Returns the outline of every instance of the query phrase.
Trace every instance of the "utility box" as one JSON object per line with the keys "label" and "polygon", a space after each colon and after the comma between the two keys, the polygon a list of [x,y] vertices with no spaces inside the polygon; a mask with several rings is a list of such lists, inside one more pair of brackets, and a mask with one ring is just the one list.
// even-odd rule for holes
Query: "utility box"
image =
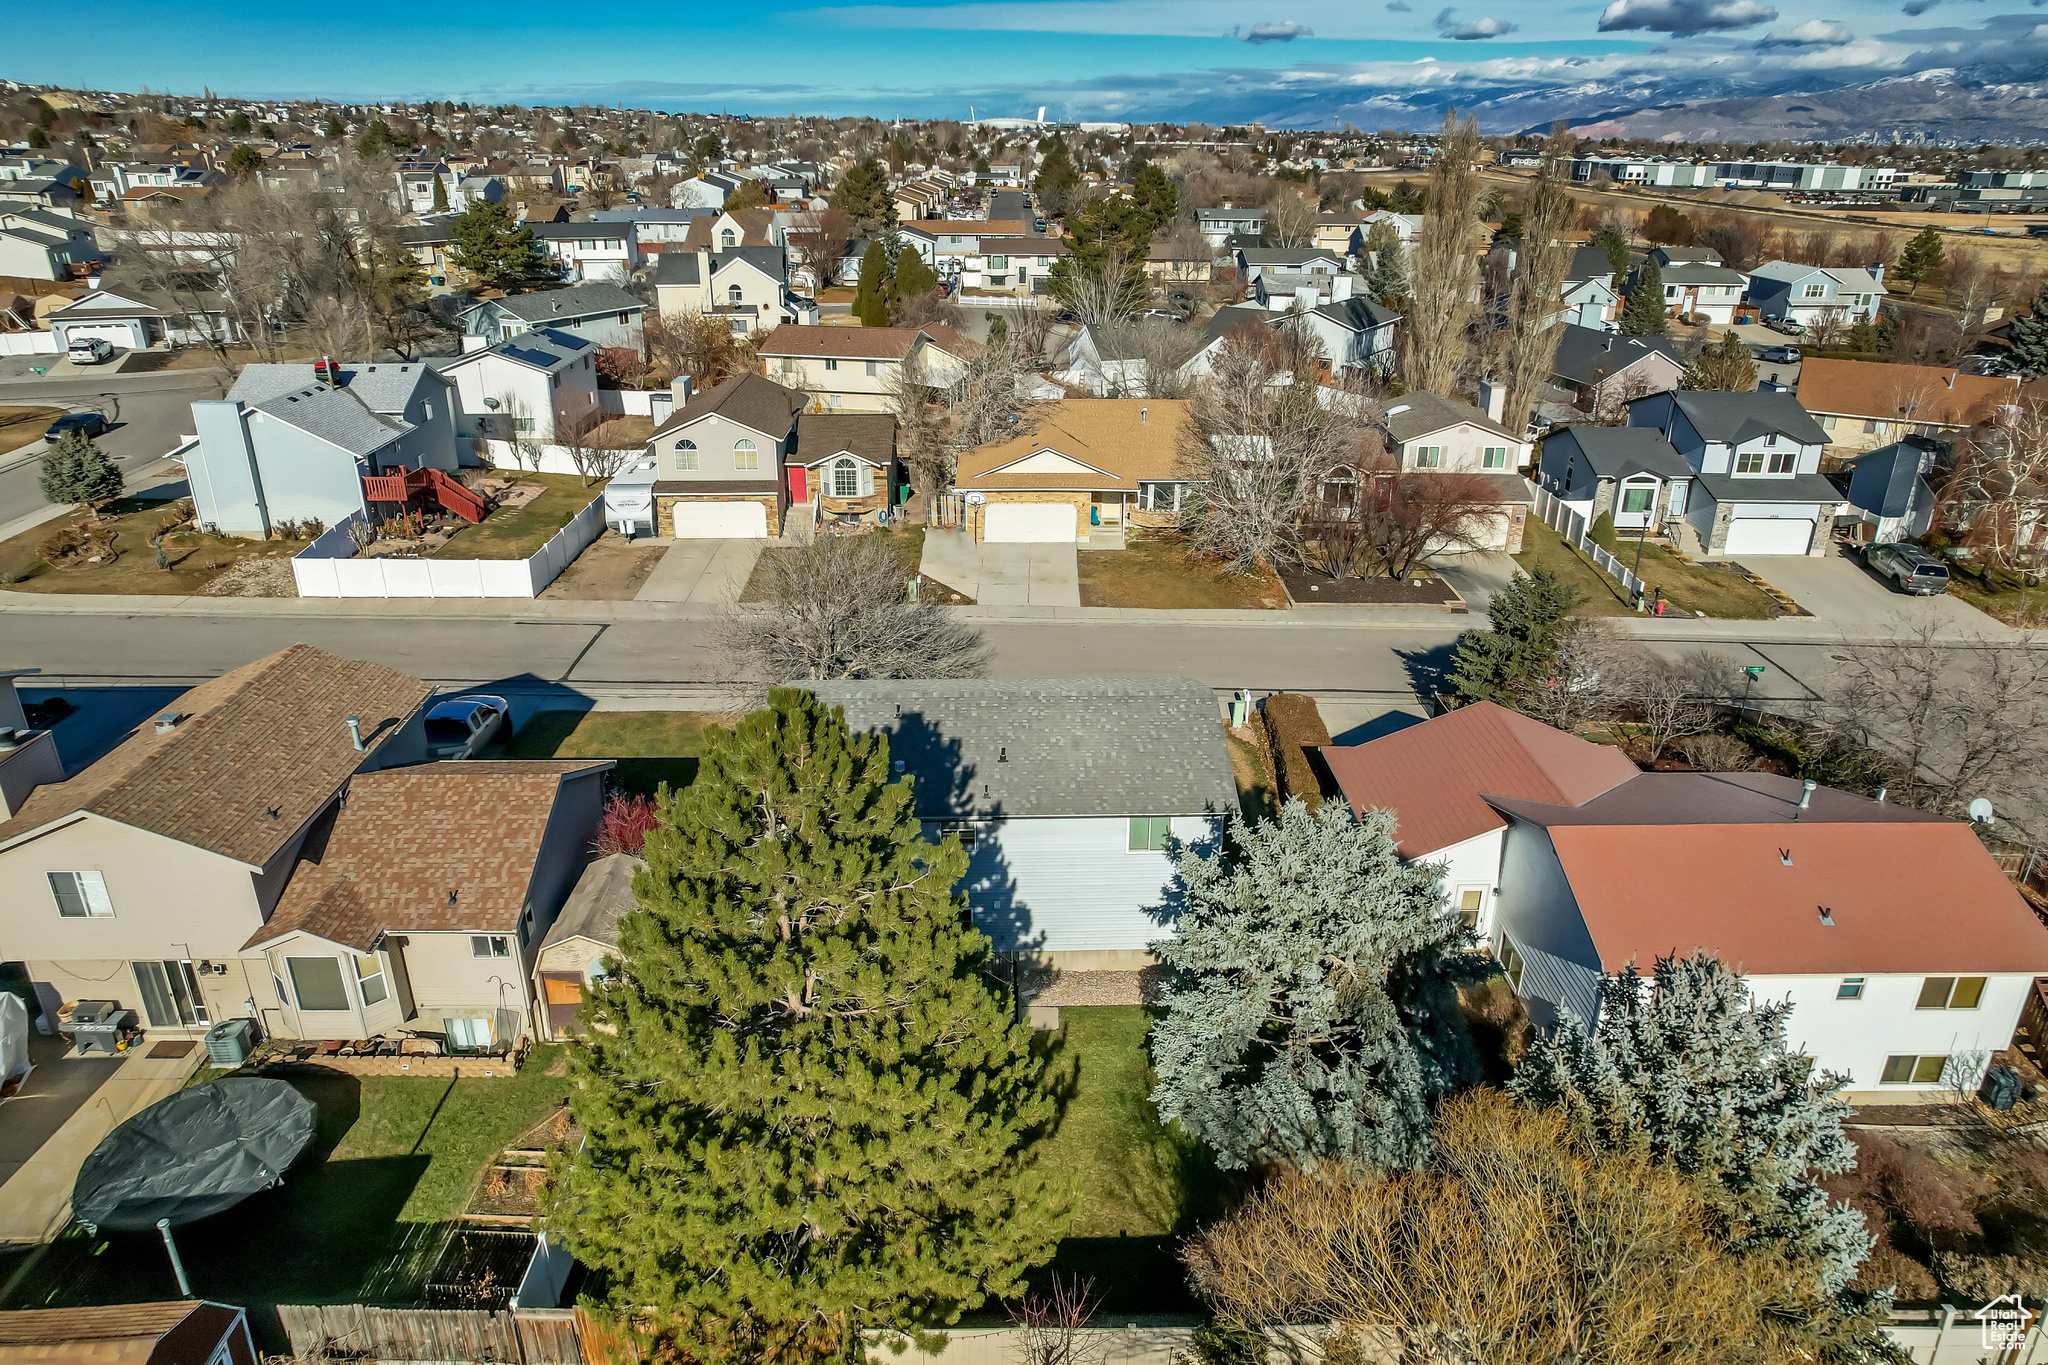
{"label": "utility box", "polygon": [[2017,1071],[2010,1067],[1993,1067],[1988,1070],[1979,1095],[1991,1109],[2002,1112],[2011,1110],[2020,1098],[2022,1089],[2022,1081]]}
{"label": "utility box", "polygon": [[217,1068],[232,1070],[243,1066],[251,1050],[253,1022],[245,1017],[223,1021],[211,1028],[206,1035],[206,1044],[211,1065]]}

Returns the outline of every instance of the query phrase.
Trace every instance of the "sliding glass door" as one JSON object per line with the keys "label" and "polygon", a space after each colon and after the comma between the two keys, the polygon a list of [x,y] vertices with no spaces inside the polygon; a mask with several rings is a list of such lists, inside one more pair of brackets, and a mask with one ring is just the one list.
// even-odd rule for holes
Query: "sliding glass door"
{"label": "sliding glass door", "polygon": [[148,1024],[153,1027],[166,1028],[206,1026],[211,1022],[191,962],[179,960],[150,960],[131,963]]}

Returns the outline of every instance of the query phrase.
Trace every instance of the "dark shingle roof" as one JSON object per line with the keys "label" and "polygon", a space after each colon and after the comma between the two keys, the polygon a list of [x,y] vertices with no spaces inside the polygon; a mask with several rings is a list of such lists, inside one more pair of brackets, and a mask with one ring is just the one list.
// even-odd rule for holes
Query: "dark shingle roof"
{"label": "dark shingle roof", "polygon": [[1351,330],[1363,332],[1398,322],[1402,316],[1372,300],[1354,295],[1350,298],[1319,305],[1313,312]]}
{"label": "dark shingle roof", "polygon": [[565,288],[511,296],[494,301],[495,306],[514,317],[530,324],[571,321],[576,318],[606,313],[641,310],[646,305],[616,284],[597,282]]}
{"label": "dark shingle roof", "polygon": [[1393,440],[1403,443],[1465,422],[1516,441],[1523,440],[1474,406],[1424,391],[1419,390],[1402,395],[1391,403],[1386,410],[1386,425]]}
{"label": "dark shingle roof", "polygon": [[1787,435],[1803,444],[1826,445],[1827,435],[1791,393],[1765,392],[1734,392],[1682,390],[1673,395],[1673,400],[1696,431],[1707,440],[1737,443],[1771,432]]}
{"label": "dark shingle roof", "polygon": [[789,432],[794,418],[809,404],[805,393],[788,389],[750,371],[736,376],[692,398],[654,433],[656,437],[716,413],[769,436],[780,439]]}
{"label": "dark shingle roof", "polygon": [[1560,324],[1561,332],[1551,373],[1580,384],[1592,386],[1653,354],[1661,354],[1682,368],[1683,363],[1668,339],[1651,337],[1633,338],[1574,324]]}
{"label": "dark shingle roof", "polygon": [[1545,438],[1545,464],[1568,446],[1575,446],[1596,476],[1621,479],[1638,472],[1650,472],[1665,478],[1692,478],[1692,471],[1684,459],[1656,429],[1584,425],[1571,427]]}
{"label": "dark shingle roof", "polygon": [[1188,679],[1083,679],[1079,680],[826,681],[801,684],[823,701],[842,708],[852,729],[888,733],[893,757],[916,782],[916,809],[921,817],[1048,817],[1223,814],[1236,807],[1236,794],[1217,701],[1212,689]]}
{"label": "dark shingle roof", "polygon": [[811,466],[845,451],[885,468],[893,459],[895,448],[895,418],[889,413],[845,414],[803,414],[798,418],[796,443],[792,461]]}

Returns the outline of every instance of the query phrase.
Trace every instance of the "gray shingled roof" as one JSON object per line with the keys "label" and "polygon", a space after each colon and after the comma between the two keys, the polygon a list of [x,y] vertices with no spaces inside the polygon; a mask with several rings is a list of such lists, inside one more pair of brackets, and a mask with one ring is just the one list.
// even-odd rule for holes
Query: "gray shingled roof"
{"label": "gray shingled roof", "polygon": [[[396,364],[343,363],[341,367],[342,386],[375,413],[402,414],[423,382],[433,381],[443,388],[449,383],[423,362]],[[227,397],[257,405],[283,394],[315,386],[324,387],[310,363],[251,363],[243,368]]]}
{"label": "gray shingled roof", "polygon": [[316,384],[251,404],[254,409],[282,421],[360,458],[386,445],[413,429],[410,423],[376,414],[346,390],[334,390]]}
{"label": "gray shingled roof", "polygon": [[1803,444],[1824,445],[1829,440],[1825,432],[1790,392],[1730,392],[1679,390],[1671,397],[1693,428],[1706,440],[1739,443],[1770,432],[1781,433]]}
{"label": "gray shingled roof", "polygon": [[1566,323],[1560,325],[1558,345],[1551,373],[1585,385],[1594,385],[1656,352],[1682,367],[1683,363],[1669,339],[1656,337],[1630,338],[1601,329]]}
{"label": "gray shingled roof", "polygon": [[656,438],[715,413],[776,439],[787,436],[797,415],[809,404],[803,392],[786,388],[750,370],[735,376],[693,397],[654,433]]}
{"label": "gray shingled roof", "polygon": [[1082,679],[1078,680],[881,680],[808,682],[801,684],[828,704],[843,707],[850,727],[889,734],[893,759],[916,780],[916,811],[924,819],[1009,817],[1024,818],[1228,813],[1237,801],[1218,703],[1213,690],[1189,679]]}
{"label": "gray shingled roof", "polygon": [[604,313],[642,310],[645,304],[615,284],[596,282],[565,288],[511,296],[494,301],[495,306],[514,317],[531,324],[561,322]]}
{"label": "gray shingled roof", "polygon": [[1588,424],[1570,427],[1552,434],[1545,439],[1545,465],[1569,446],[1575,446],[1594,475],[1620,480],[1638,472],[1650,472],[1667,479],[1691,479],[1693,470],[1657,429],[1644,427],[1612,427]]}
{"label": "gray shingled roof", "polygon": [[615,948],[618,943],[617,919],[637,909],[631,882],[644,860],[628,853],[616,853],[593,860],[585,868],[542,944],[543,948],[579,937]]}
{"label": "gray shingled roof", "polygon": [[1510,432],[1477,407],[1425,391],[1418,390],[1399,396],[1386,409],[1386,427],[1395,441],[1402,443],[1466,422],[1518,442],[1524,438]]}

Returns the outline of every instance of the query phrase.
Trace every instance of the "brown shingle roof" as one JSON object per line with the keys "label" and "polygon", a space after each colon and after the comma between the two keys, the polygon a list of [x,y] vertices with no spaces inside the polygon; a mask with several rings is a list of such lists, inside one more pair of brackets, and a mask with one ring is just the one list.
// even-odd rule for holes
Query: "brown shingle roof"
{"label": "brown shingle roof", "polygon": [[[1029,432],[966,452],[959,458],[955,484],[962,489],[1136,491],[1139,480],[1172,479],[1178,464],[1177,444],[1187,406],[1184,400],[1110,399],[1067,399],[1049,405]],[[995,472],[1044,450],[1053,451],[1101,471]]]}
{"label": "brown shingle roof", "polygon": [[806,394],[791,390],[750,371],[737,375],[695,396],[656,430],[655,438],[715,413],[777,439],[787,436],[794,418],[809,404]]}
{"label": "brown shingle roof", "polygon": [[1389,809],[1397,816],[1397,849],[1406,859],[1422,856],[1506,826],[1507,821],[1481,794],[1525,799],[1574,806],[1637,776],[1638,768],[1619,750],[1580,739],[1490,703],[1475,703],[1361,745],[1324,747],[1319,752],[1354,810]]}
{"label": "brown shingle roof", "polygon": [[826,357],[902,361],[911,351],[921,334],[917,327],[836,327],[798,326],[776,328],[760,344],[758,354],[764,357]]}
{"label": "brown shingle roof", "polygon": [[251,947],[297,930],[367,952],[381,932],[512,931],[519,925],[541,843],[565,780],[608,770],[610,760],[445,761],[360,775],[350,783],[346,805],[309,843],[273,916],[244,946]]}
{"label": "brown shingle roof", "polygon": [[[304,644],[296,644],[189,690],[166,709],[185,717],[165,735],[149,724],[75,778],[33,791],[14,818],[0,825],[0,844],[82,810],[256,866],[265,865],[432,693],[427,683],[377,664],[343,658]],[[355,752],[344,719],[356,715],[370,754]]]}
{"label": "brown shingle roof", "polygon": [[713,230],[720,217],[728,214],[741,228],[739,246],[773,246],[769,233],[772,222],[772,211],[767,209],[723,210],[718,214],[697,218],[690,223],[682,247],[690,252],[700,249],[716,251],[720,248]]}
{"label": "brown shingle roof", "polygon": [[812,466],[845,451],[885,468],[893,461],[895,449],[895,418],[890,414],[827,414],[804,414],[798,418],[796,449],[791,462]]}
{"label": "brown shingle roof", "polygon": [[199,1300],[70,1308],[0,1312],[0,1361],[8,1365],[186,1365],[211,1359],[220,1343],[232,1332],[237,1343],[230,1356],[237,1362],[247,1359],[237,1308]]}
{"label": "brown shingle roof", "polygon": [[1809,357],[1802,363],[1797,394],[1800,405],[1812,413],[1930,423],[1947,426],[1969,426],[1994,416],[1998,406],[2020,402],[2021,389],[2016,379],[1962,374],[1947,368]]}

